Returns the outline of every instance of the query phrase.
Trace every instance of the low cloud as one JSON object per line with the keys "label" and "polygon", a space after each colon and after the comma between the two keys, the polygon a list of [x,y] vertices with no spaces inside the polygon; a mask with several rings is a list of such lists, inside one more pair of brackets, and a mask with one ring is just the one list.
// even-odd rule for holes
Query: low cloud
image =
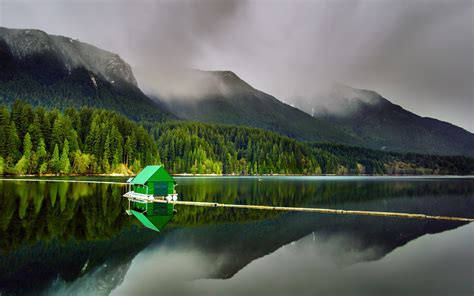
{"label": "low cloud", "polygon": [[208,70],[232,70],[253,86],[288,102],[302,96],[325,103],[328,99],[314,94],[329,83],[338,82],[358,88],[373,89],[394,102],[422,115],[426,115],[449,121],[473,131],[474,65],[473,27],[474,3],[469,0],[443,1],[350,0],[278,1],[238,0],[220,1],[216,0],[140,1],[75,1],[71,0],[21,1],[1,0],[0,5],[0,25],[10,27],[26,27],[42,29],[50,33],[70,36],[118,53],[131,64],[141,87],[150,92],[168,86],[167,92],[182,91],[181,77],[166,76],[170,69],[189,68]]}

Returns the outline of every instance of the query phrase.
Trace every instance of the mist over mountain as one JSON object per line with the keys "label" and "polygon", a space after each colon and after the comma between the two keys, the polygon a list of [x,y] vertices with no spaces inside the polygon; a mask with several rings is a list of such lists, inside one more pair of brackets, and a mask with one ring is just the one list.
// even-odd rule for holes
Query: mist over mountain
{"label": "mist over mountain", "polygon": [[148,96],[139,89],[131,67],[118,55],[66,37],[49,35],[42,31],[0,28],[0,100],[7,104],[18,98],[35,105],[60,108],[89,106],[115,110],[135,120],[154,120],[179,119],[256,127],[280,133],[289,137],[304,141],[325,142],[367,147],[375,150],[455,155],[473,155],[474,135],[456,126],[430,118],[423,118],[392,103],[374,91],[357,89],[338,84],[329,87],[314,95],[293,97],[289,105],[270,95],[255,88],[231,71],[204,71],[189,69],[170,68],[165,71],[157,71],[155,79],[143,84]]}
{"label": "mist over mountain", "polygon": [[290,100],[291,106],[284,103],[272,96],[254,88],[231,71],[212,71],[184,70],[170,73],[170,75],[157,80],[150,92],[158,95],[160,99],[155,99],[167,106],[168,110],[180,118],[208,122],[254,126],[281,133],[300,140],[342,143],[366,147],[378,150],[453,155],[474,155],[474,134],[451,124],[434,119],[421,117],[394,104],[374,91],[353,88],[342,84],[332,84],[322,88],[316,95],[295,97]]}
{"label": "mist over mountain", "polygon": [[362,144],[358,139],[340,130],[327,122],[314,118],[300,110],[284,103],[272,96],[254,88],[231,71],[212,71],[184,70],[179,77],[170,75],[170,80],[175,82],[166,82],[154,87],[158,92],[159,97],[154,99],[167,107],[170,112],[182,119],[215,123],[242,125],[260,128],[280,133],[299,140],[304,140],[326,142],[333,142],[349,144]]}
{"label": "mist over mountain", "polygon": [[405,151],[434,154],[456,154],[474,155],[474,134],[452,124],[431,118],[419,116],[391,102],[374,91],[353,88],[339,84],[335,84],[315,95],[306,97],[293,97],[292,103],[314,117],[337,126],[361,139],[370,148],[395,151]]}
{"label": "mist over mountain", "polygon": [[111,109],[117,111],[135,119],[146,119],[160,120],[172,116],[164,111],[161,107],[147,97],[138,87],[130,66],[116,54],[98,48],[67,37],[50,35],[40,30],[20,29],[9,29],[0,27],[0,101],[9,104],[16,99],[22,99],[32,104],[58,108],[90,106]]}

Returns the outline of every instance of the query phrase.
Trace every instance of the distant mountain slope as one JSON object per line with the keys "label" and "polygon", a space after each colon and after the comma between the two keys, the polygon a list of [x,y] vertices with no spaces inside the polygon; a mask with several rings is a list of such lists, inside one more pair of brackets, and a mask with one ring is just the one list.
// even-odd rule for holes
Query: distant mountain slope
{"label": "distant mountain slope", "polygon": [[[191,71],[182,75],[179,86],[171,86],[171,90],[164,90],[162,98],[167,98],[163,102],[171,112],[180,118],[201,121],[252,126],[278,132],[300,140],[331,142],[361,146],[379,150],[450,155],[474,155],[474,135],[454,125],[434,119],[421,117],[393,104],[375,92],[366,90],[360,90],[341,85],[334,86],[318,100],[313,101],[306,98],[294,100],[295,105],[307,113],[283,103],[271,96],[254,88],[230,71]],[[325,104],[317,104],[321,100]]]}
{"label": "distant mountain slope", "polygon": [[192,70],[182,75],[181,79],[176,79],[181,82],[180,89],[175,93],[166,90],[167,95],[160,96],[166,100],[158,100],[168,107],[169,111],[173,113],[178,117],[183,119],[215,123],[220,123],[251,126],[277,132],[301,140],[307,140],[357,144],[361,144],[356,138],[333,127],[333,125],[312,117],[304,112],[298,109],[283,103],[272,96],[258,90],[249,85],[232,72],[228,71],[204,71]]}
{"label": "distant mountain slope", "polygon": [[101,107],[117,111],[135,119],[142,119],[161,120],[172,116],[163,110],[163,107],[149,99],[139,88],[129,65],[117,55],[67,37],[49,35],[39,30],[31,30],[9,29],[0,27],[0,102],[9,104],[15,99],[20,98],[33,104],[59,108],[88,106]]}
{"label": "distant mountain slope", "polygon": [[[336,125],[364,141],[365,146],[376,149],[395,151],[455,155],[453,154],[474,155],[474,134],[452,124],[431,118],[423,117],[417,115],[404,109],[400,106],[392,103],[377,93],[372,91],[356,89],[341,85],[335,85],[321,98],[313,100],[296,99],[295,104],[318,119]],[[331,102],[325,106],[320,103],[322,101]]]}
{"label": "distant mountain slope", "polygon": [[293,103],[305,112],[284,103],[269,95],[254,88],[230,71],[189,71],[181,77],[169,74],[168,81],[162,85],[175,84],[152,100],[140,90],[129,65],[117,55],[66,37],[48,35],[41,31],[0,28],[0,103],[11,104],[17,97],[32,104],[59,108],[89,106],[114,110],[136,120],[162,121],[171,118],[251,126],[277,132],[301,140],[347,144],[366,147],[379,150],[456,155],[474,155],[474,134],[448,123],[416,115],[390,102],[375,92],[339,86],[324,95],[325,105],[317,104],[318,100],[296,98]]}

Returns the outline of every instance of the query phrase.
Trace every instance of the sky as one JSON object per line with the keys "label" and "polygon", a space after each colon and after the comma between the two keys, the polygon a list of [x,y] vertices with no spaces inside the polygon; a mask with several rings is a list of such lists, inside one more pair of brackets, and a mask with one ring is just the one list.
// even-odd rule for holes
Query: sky
{"label": "sky", "polygon": [[50,34],[72,37],[118,54],[130,64],[141,87],[146,91],[153,91],[155,84],[154,77],[180,67],[208,70],[231,70],[254,87],[270,94],[285,102],[291,102],[292,98],[304,96],[311,97],[324,84],[336,82],[354,87],[374,90],[393,102],[417,114],[448,121],[474,133],[474,0],[317,0],[311,1],[291,0],[195,0],[160,1],[144,0],[133,1],[113,0],[84,1],[62,0],[0,0],[0,26],[15,28],[33,28],[43,30]]}

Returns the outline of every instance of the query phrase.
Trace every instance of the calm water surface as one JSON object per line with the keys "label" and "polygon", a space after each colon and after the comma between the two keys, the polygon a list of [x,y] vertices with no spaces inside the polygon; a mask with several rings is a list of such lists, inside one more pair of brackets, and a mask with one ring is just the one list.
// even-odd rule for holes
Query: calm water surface
{"label": "calm water surface", "polygon": [[[279,213],[264,211],[179,206],[172,223],[160,234],[145,228],[124,213],[128,203],[121,195],[127,190],[124,185],[103,184],[0,181],[0,294],[90,295],[152,295],[159,294],[196,295],[267,295],[406,294],[474,295],[474,224],[454,222],[373,217],[328,215],[309,213]],[[310,177],[223,177],[213,178],[176,178],[181,200],[213,201],[228,203],[321,207],[405,212],[468,217],[474,217],[474,178]],[[123,182],[126,178],[92,178],[98,180]]]}

